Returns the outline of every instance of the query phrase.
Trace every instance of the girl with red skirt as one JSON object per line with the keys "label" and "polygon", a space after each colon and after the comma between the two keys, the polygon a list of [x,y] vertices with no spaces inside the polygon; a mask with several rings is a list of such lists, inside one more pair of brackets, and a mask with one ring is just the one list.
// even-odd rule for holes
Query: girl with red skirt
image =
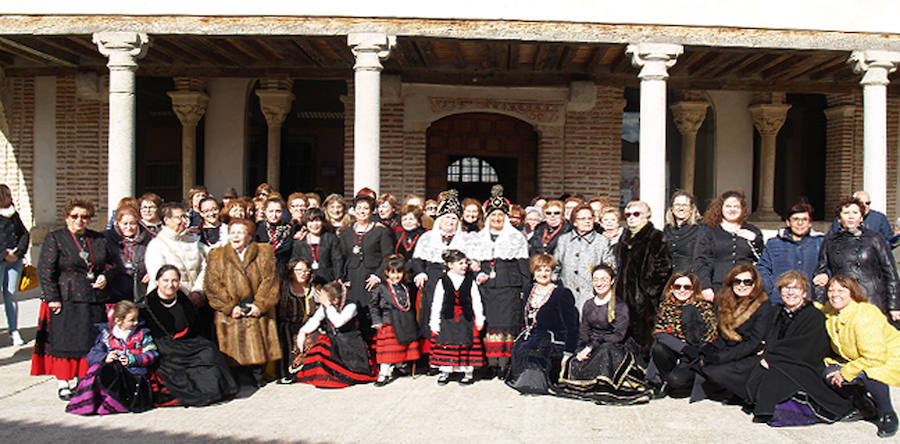
{"label": "girl with red skirt", "polygon": [[376,330],[376,361],[379,365],[379,374],[375,384],[378,388],[392,382],[393,365],[418,360],[420,355],[414,296],[404,283],[405,265],[403,257],[399,255],[393,255],[387,259],[385,267],[386,281],[382,281],[372,290],[369,308],[373,326]]}

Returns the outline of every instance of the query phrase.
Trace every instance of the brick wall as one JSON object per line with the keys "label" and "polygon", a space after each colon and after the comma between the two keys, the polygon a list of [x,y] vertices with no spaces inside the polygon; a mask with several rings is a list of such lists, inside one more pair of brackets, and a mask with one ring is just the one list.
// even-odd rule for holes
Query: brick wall
{"label": "brick wall", "polygon": [[[75,75],[57,76],[56,119],[57,143],[57,209],[61,210],[68,198],[77,197],[90,199],[96,206],[97,220],[105,225],[105,216],[107,212],[108,130],[108,104],[97,100],[81,98],[76,95]],[[104,84],[108,84],[108,76],[100,80]]]}
{"label": "brick wall", "polygon": [[887,214],[892,223],[898,217],[897,196],[898,172],[898,148],[898,126],[900,126],[900,98],[892,96],[887,97],[887,208]]}
{"label": "brick wall", "polygon": [[[538,146],[537,172],[538,194],[547,197],[556,197],[562,194],[564,190],[563,179],[565,175],[564,160],[566,148],[565,143],[565,132],[563,126],[546,126],[538,128],[539,137]],[[521,199],[523,203],[527,199]]]}
{"label": "brick wall", "polygon": [[597,86],[597,103],[593,109],[583,112],[567,111],[564,133],[563,182],[564,192],[583,194],[587,197],[597,194],[603,195],[614,201],[618,201],[621,171],[621,146],[622,112],[624,105],[624,89],[615,87]]}
{"label": "brick wall", "polygon": [[[854,157],[855,148],[860,137],[857,130],[857,114],[861,114],[855,95],[851,93],[841,94],[827,94],[828,109],[826,111],[827,120],[826,129],[825,205],[826,215],[831,215],[834,208],[841,199],[851,194],[854,190],[853,180],[847,180],[848,177],[854,178],[857,167]],[[842,112],[843,107],[851,107],[848,113]]]}
{"label": "brick wall", "polygon": [[425,176],[426,162],[426,135],[425,131],[408,131],[404,133],[403,147],[404,153],[404,176],[402,191],[402,195],[413,193],[424,196],[426,188]]}
{"label": "brick wall", "polygon": [[[402,102],[396,103],[382,103],[381,109],[380,150],[381,162],[380,183],[381,193],[389,192],[401,199],[407,191],[404,185],[405,176],[417,173],[413,171],[408,171],[404,161],[404,106]],[[424,165],[420,175],[424,176]]]}
{"label": "brick wall", "polygon": [[16,77],[5,80],[5,90],[3,94],[4,121],[0,123],[0,155],[2,159],[0,166],[0,180],[11,188],[13,200],[24,223],[29,228],[33,226],[33,209],[34,157],[33,128],[34,110],[34,79]]}
{"label": "brick wall", "polygon": [[344,108],[344,196],[353,196],[355,190],[353,190],[354,170],[354,147],[355,95],[355,85],[352,79],[346,80],[347,90],[347,95],[343,98]]}

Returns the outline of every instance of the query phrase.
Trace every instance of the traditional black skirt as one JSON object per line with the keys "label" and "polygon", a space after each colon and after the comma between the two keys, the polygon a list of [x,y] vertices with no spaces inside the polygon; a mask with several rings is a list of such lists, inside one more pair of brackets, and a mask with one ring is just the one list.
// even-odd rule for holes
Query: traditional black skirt
{"label": "traditional black skirt", "polygon": [[628,339],[625,343],[604,343],[593,350],[588,359],[579,362],[574,355],[564,359],[562,373],[555,392],[562,396],[592,401],[598,404],[621,405],[628,405],[648,402],[652,396],[652,390],[645,380],[645,365],[640,357],[638,344],[632,339]]}
{"label": "traditional black skirt", "polygon": [[83,380],[79,384],[66,408],[66,412],[81,415],[124,413],[131,412],[142,412],[152,407],[152,398],[150,386],[146,377],[133,374],[124,366],[117,361],[109,363],[96,364],[92,366]]}
{"label": "traditional black skirt", "polygon": [[506,384],[524,394],[549,394],[552,386],[559,377],[560,363],[562,356],[562,345],[552,343],[552,336],[548,331],[535,330],[526,338],[524,334],[520,334],[512,348],[512,356],[510,368],[505,380]]}
{"label": "traditional black skirt", "polygon": [[239,386],[233,377],[222,355],[212,342],[202,337],[184,338],[174,339],[166,337],[155,339],[159,353],[159,365],[155,372],[155,377],[164,385],[164,389],[157,386],[154,390],[154,404],[158,406],[170,405],[203,406],[233,397],[239,391]]}

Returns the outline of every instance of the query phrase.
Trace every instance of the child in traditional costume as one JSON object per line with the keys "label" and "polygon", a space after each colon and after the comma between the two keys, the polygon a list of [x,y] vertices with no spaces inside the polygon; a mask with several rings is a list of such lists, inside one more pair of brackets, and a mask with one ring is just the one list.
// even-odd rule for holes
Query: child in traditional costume
{"label": "child in traditional costume", "polygon": [[373,326],[376,330],[376,360],[379,365],[379,374],[375,384],[379,387],[392,382],[393,365],[417,360],[420,356],[415,304],[413,293],[409,291],[404,282],[405,270],[405,263],[402,255],[395,255],[388,258],[385,267],[386,281],[382,281],[372,290],[369,308]]}
{"label": "child in traditional costume", "polygon": [[66,408],[66,412],[83,415],[140,412],[149,409],[152,405],[152,396],[148,378],[148,368],[156,361],[158,354],[157,349],[148,329],[138,327],[139,310],[133,302],[125,300],[115,304],[113,311],[114,325],[96,324],[100,331],[95,344],[86,357],[90,367],[86,376],[80,383]]}
{"label": "child in traditional costume", "polygon": [[471,275],[466,272],[469,267],[469,261],[460,250],[450,249],[441,254],[448,270],[435,288],[429,323],[434,340],[430,362],[433,367],[437,367],[441,373],[438,380],[439,385],[448,384],[452,372],[461,372],[465,374],[459,384],[468,385],[474,382],[474,368],[483,366],[485,361],[483,344],[479,334],[484,326],[485,317],[478,287]]}

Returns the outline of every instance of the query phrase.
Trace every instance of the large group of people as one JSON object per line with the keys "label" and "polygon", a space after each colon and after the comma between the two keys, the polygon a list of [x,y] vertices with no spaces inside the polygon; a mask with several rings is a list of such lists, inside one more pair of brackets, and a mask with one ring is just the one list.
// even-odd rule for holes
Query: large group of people
{"label": "large group of people", "polygon": [[[271,381],[337,388],[370,382],[378,388],[406,375],[428,374],[441,385],[498,378],[520,393],[559,396],[615,405],[643,403],[666,396],[742,404],[755,421],[780,426],[866,419],[876,423],[878,436],[894,436],[898,425],[888,386],[900,384],[900,289],[891,246],[900,242],[893,232],[884,232],[885,216],[869,208],[868,195],[861,191],[841,202],[828,235],[811,229],[812,206],[802,201],[785,213],[785,225],[766,243],[761,230],[748,222],[750,204],[741,191],[725,191],[701,214],[691,193],[675,191],[667,209],[653,209],[643,201],[628,202],[623,211],[604,197],[535,198],[525,207],[511,203],[497,184],[483,203],[448,189],[433,200],[412,194],[402,199],[363,188],[350,200],[336,194],[294,193],[285,198],[266,183],[251,197],[241,198],[230,188],[217,200],[199,185],[188,192],[184,203],[164,201],[154,194],[122,199],[103,234],[87,228],[95,215],[92,201],[71,198],[63,208],[64,227],[45,236],[37,266],[42,300],[31,373],[54,375],[68,412],[88,415],[145,410],[154,406],[202,406],[231,399],[243,385],[260,387]],[[12,343],[22,344],[15,325],[14,292],[29,239],[5,186],[0,186],[0,239],[8,250],[0,271]],[[650,223],[652,212],[665,210],[665,227]]]}

